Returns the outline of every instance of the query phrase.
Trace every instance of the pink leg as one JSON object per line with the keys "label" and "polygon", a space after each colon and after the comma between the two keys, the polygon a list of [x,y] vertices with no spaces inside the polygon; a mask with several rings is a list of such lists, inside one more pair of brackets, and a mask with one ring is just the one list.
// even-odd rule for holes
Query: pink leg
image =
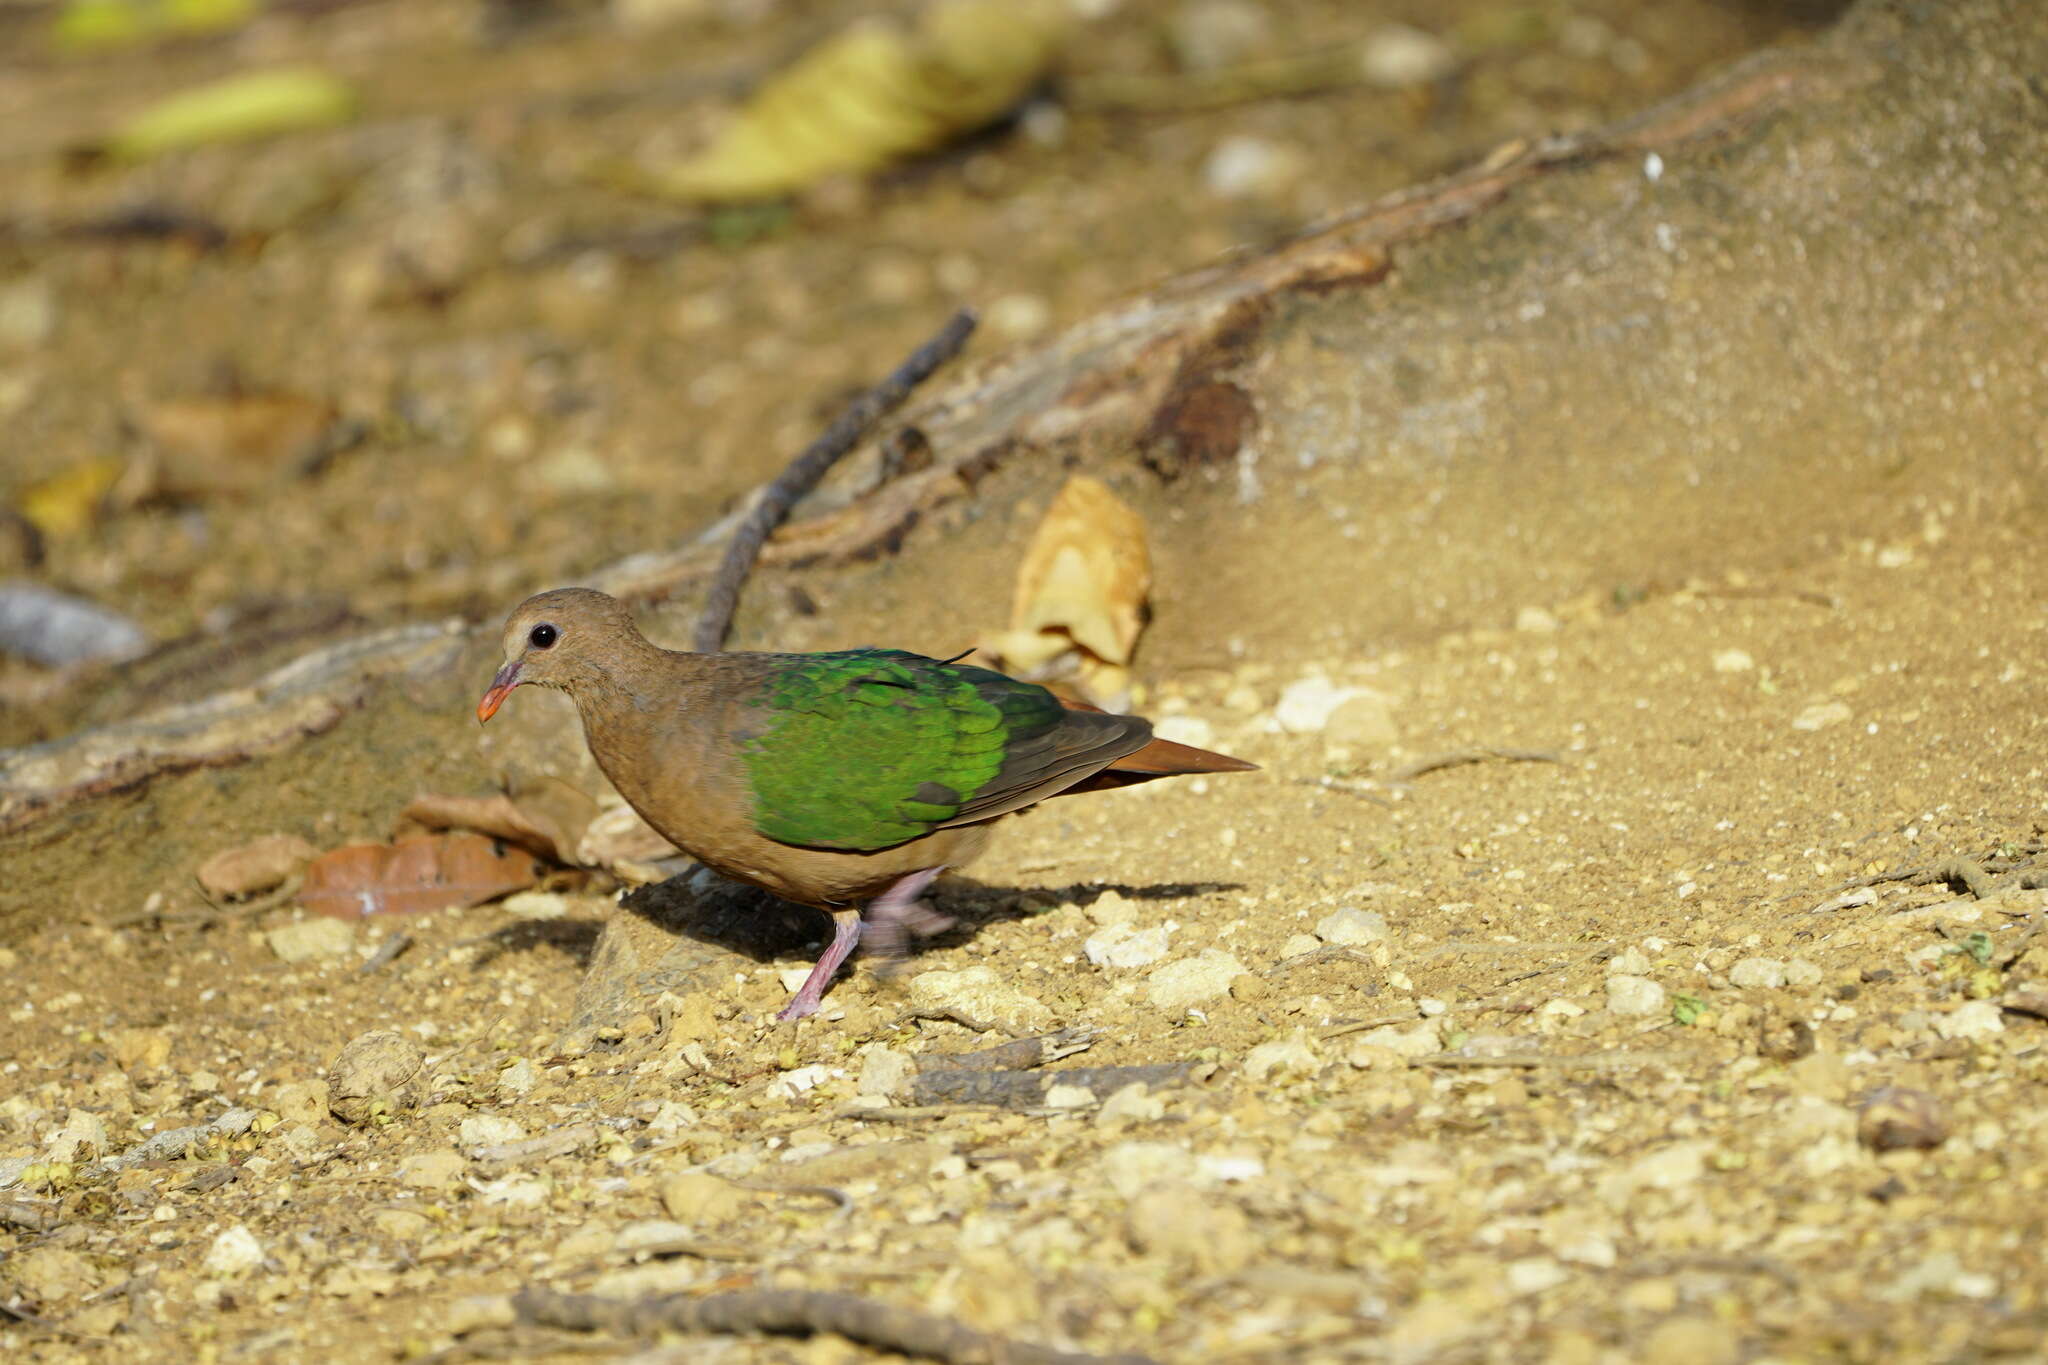
{"label": "pink leg", "polygon": [[906,932],[926,936],[949,929],[955,921],[932,910],[917,898],[944,868],[934,867],[907,874],[869,904],[863,916],[842,911],[834,914],[834,938],[795,995],[776,1018],[787,1022],[815,1013],[832,979],[861,938],[865,921],[871,945],[890,956],[901,955]]}
{"label": "pink leg", "polygon": [[908,936],[927,937],[950,929],[956,921],[937,912],[919,898],[928,885],[943,871],[943,867],[933,867],[907,875],[870,903],[864,914],[866,925],[865,935],[870,951],[887,958],[903,956]]}
{"label": "pink leg", "polygon": [[790,1021],[809,1016],[819,1008],[826,988],[861,937],[862,921],[857,913],[846,912],[834,914],[834,938],[797,992],[777,1017],[778,1021]]}

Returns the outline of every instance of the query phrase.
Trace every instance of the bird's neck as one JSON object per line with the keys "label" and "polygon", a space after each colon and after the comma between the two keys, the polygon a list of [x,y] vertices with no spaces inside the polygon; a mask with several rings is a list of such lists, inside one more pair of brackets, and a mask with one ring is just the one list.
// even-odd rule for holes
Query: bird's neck
{"label": "bird's neck", "polygon": [[621,779],[619,769],[630,754],[653,755],[676,735],[687,731],[703,704],[703,676],[710,656],[665,650],[638,638],[606,660],[601,673],[573,681],[567,689],[578,708],[590,749],[616,786]]}

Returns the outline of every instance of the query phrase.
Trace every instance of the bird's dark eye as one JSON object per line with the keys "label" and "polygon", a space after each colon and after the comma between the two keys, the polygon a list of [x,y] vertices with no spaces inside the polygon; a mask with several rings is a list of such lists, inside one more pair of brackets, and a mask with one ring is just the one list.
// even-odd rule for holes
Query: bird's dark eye
{"label": "bird's dark eye", "polygon": [[550,624],[543,623],[533,627],[529,634],[529,644],[536,649],[548,649],[555,643],[558,637],[557,628]]}

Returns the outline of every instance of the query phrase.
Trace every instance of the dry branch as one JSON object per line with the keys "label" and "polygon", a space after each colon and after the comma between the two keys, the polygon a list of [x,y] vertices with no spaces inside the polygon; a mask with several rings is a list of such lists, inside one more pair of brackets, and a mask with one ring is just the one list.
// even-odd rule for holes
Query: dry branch
{"label": "dry branch", "polygon": [[1154,1365],[1147,1357],[1128,1355],[1104,1357],[1012,1342],[959,1323],[853,1295],[800,1291],[738,1291],[701,1297],[661,1296],[630,1300],[561,1293],[528,1286],[513,1299],[519,1320],[532,1325],[640,1337],[665,1333],[814,1335],[829,1332],[862,1344],[957,1365]]}

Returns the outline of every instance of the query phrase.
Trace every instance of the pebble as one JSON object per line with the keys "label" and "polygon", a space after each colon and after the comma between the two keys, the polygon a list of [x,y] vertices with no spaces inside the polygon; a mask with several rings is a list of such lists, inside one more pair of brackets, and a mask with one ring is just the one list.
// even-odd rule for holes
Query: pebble
{"label": "pebble", "polygon": [[1941,1102],[1930,1093],[1916,1089],[1886,1086],[1872,1093],[1865,1101],[1857,1120],[1857,1138],[1874,1151],[1925,1150],[1939,1146],[1948,1137],[1950,1126]]}
{"label": "pebble", "polygon": [[520,1141],[527,1137],[526,1130],[518,1122],[498,1115],[479,1114],[463,1119],[458,1130],[459,1141],[470,1146],[491,1146]]}
{"label": "pebble", "polygon": [[736,1216],[747,1206],[744,1193],[725,1180],[708,1172],[686,1171],[674,1175],[662,1184],[659,1195],[663,1207],[671,1217],[693,1225],[718,1224]]}
{"label": "pebble", "polygon": [[957,1014],[981,1023],[1008,1029],[1041,1030],[1052,1025],[1052,1012],[1043,1002],[1010,984],[992,967],[984,965],[957,971],[926,971],[910,981],[909,994],[913,1009],[926,1014]]}
{"label": "pebble", "polygon": [[1055,1110],[1092,1108],[1098,1100],[1092,1089],[1082,1085],[1056,1083],[1049,1086],[1043,1095],[1043,1103],[1046,1108]]}
{"label": "pebble", "polygon": [[1167,25],[1168,40],[1178,65],[1185,71],[1213,71],[1238,64],[1259,54],[1272,40],[1272,27],[1265,8],[1248,0],[1192,0],[1180,6]]}
{"label": "pebble", "polygon": [[905,1092],[918,1069],[912,1057],[881,1044],[870,1044],[862,1049],[863,1059],[857,1082],[857,1094],[889,1101]]}
{"label": "pebble", "polygon": [[603,458],[587,445],[567,445],[545,456],[528,468],[528,475],[543,491],[568,495],[609,493],[618,487],[618,480]]}
{"label": "pebble", "polygon": [[1043,334],[1052,324],[1053,316],[1050,304],[1038,295],[1026,293],[1012,293],[998,297],[989,304],[985,312],[985,325],[995,334],[1013,341],[1029,340]]}
{"label": "pebble", "polygon": [[1116,923],[1103,928],[1084,941],[1083,950],[1088,961],[1097,967],[1127,969],[1149,966],[1164,958],[1169,950],[1167,927],[1154,925],[1140,930],[1128,924]]}
{"label": "pebble", "polygon": [[1986,1300],[1997,1293],[1998,1281],[1993,1275],[1967,1272],[1953,1251],[1939,1251],[1930,1254],[1917,1265],[1907,1270],[1890,1286],[1877,1289],[1873,1297],[1894,1302],[1908,1302],[1924,1296],[1945,1296]]}
{"label": "pebble", "polygon": [[1786,984],[1794,986],[1809,986],[1819,984],[1823,978],[1823,973],[1818,966],[1804,959],[1793,959],[1785,964]]}
{"label": "pebble", "polygon": [[1730,648],[1714,651],[1711,657],[1713,671],[1724,674],[1751,671],[1755,666],[1754,660],[1748,651],[1738,648]]}
{"label": "pebble", "polygon": [[1556,633],[1560,628],[1560,621],[1554,614],[1539,606],[1523,606],[1516,615],[1514,625],[1517,632],[1541,634]]}
{"label": "pebble", "polygon": [[1142,1253],[1161,1256],[1201,1274],[1227,1274],[1240,1268],[1252,1259],[1258,1247],[1246,1214],[1234,1204],[1186,1185],[1161,1185],[1142,1191],[1130,1204],[1126,1218],[1127,1238],[1134,1249]]}
{"label": "pebble", "polygon": [[1399,729],[1394,719],[1392,700],[1382,694],[1368,689],[1359,689],[1357,693],[1337,706],[1331,713],[1326,726],[1326,738],[1333,744],[1344,746],[1356,751],[1381,751],[1392,747],[1399,739]]}
{"label": "pebble", "polygon": [[519,1208],[536,1208],[545,1205],[552,1191],[551,1183],[541,1178],[524,1174],[510,1174],[479,1185],[478,1190],[485,1204]]}
{"label": "pebble", "polygon": [[1385,1025],[1358,1035],[1349,1052],[1348,1058],[1353,1066],[1360,1066],[1359,1056],[1364,1055],[1369,1065],[1374,1059],[1365,1049],[1389,1051],[1403,1058],[1415,1058],[1431,1055],[1441,1050],[1441,1023],[1433,1019],[1426,1019],[1413,1026]]}
{"label": "pebble", "polygon": [[426,1235],[432,1226],[431,1220],[425,1215],[409,1209],[383,1208],[375,1211],[371,1216],[371,1225],[379,1234],[401,1241],[415,1241]]}
{"label": "pebble", "polygon": [[1195,1166],[1194,1158],[1188,1150],[1176,1143],[1132,1140],[1119,1143],[1104,1151],[1100,1159],[1103,1175],[1115,1193],[1128,1201],[1144,1189],[1163,1182],[1184,1181],[1192,1178]]}
{"label": "pebble", "polygon": [[1507,1287],[1517,1295],[1537,1294],[1569,1281],[1572,1277],[1571,1272],[1558,1262],[1547,1257],[1535,1256],[1519,1258],[1509,1263],[1506,1272]]}
{"label": "pebble", "polygon": [[1309,934],[1297,933],[1290,936],[1282,945],[1279,956],[1283,960],[1299,957],[1319,950],[1322,945],[1321,941]]}
{"label": "pebble", "polygon": [[287,1123],[319,1123],[328,1117],[330,1100],[327,1082],[315,1079],[278,1085],[263,1094],[263,1103]]}
{"label": "pebble", "polygon": [[767,1095],[783,1099],[795,1099],[831,1079],[831,1069],[822,1064],[813,1064],[784,1071],[767,1085]]}
{"label": "pebble", "polygon": [[403,1158],[398,1164],[398,1176],[400,1183],[410,1187],[425,1189],[439,1189],[455,1184],[466,1169],[465,1159],[453,1149],[439,1149]]}
{"label": "pebble", "polygon": [[218,1278],[237,1278],[261,1267],[264,1259],[264,1251],[259,1241],[245,1225],[235,1225],[218,1234],[210,1246],[201,1265],[205,1272]]}
{"label": "pebble", "polygon": [[1748,957],[1736,962],[1729,971],[1729,980],[1734,986],[1745,989],[1773,989],[1783,987],[1787,980],[1785,964],[1780,960],[1762,957]]}
{"label": "pebble", "polygon": [[1370,82],[1388,88],[1399,88],[1428,83],[1447,75],[1456,65],[1456,54],[1444,40],[1425,31],[1403,24],[1388,24],[1380,27],[1368,38],[1360,57],[1360,69]]}
{"label": "pebble", "polygon": [[1175,742],[1205,749],[1215,747],[1216,740],[1214,726],[1206,720],[1194,715],[1182,714],[1165,717],[1155,723],[1153,729],[1155,736]]}
{"label": "pebble", "polygon": [[1321,1060],[1306,1028],[1297,1028],[1287,1038],[1270,1041],[1253,1047],[1246,1055],[1243,1064],[1244,1073],[1249,1080],[1260,1081],[1291,1076],[1297,1078],[1313,1075],[1320,1068]]}
{"label": "pebble", "polygon": [[499,1088],[509,1094],[520,1096],[530,1093],[537,1085],[540,1079],[540,1071],[530,1059],[520,1058],[505,1067],[499,1072],[497,1081]]}
{"label": "pebble", "polygon": [[1307,155],[1296,145],[1243,134],[1226,137],[1213,149],[1202,170],[1204,184],[1211,194],[1226,199],[1272,198],[1285,193],[1304,178],[1309,166]]}
{"label": "pebble", "polygon": [[1129,1123],[1157,1121],[1164,1118],[1166,1110],[1164,1101],[1152,1093],[1144,1082],[1132,1082],[1113,1092],[1103,1103],[1095,1118],[1096,1126],[1107,1128]]}
{"label": "pebble", "polygon": [[1853,714],[1851,708],[1843,701],[1831,701],[1808,706],[1790,722],[1793,729],[1806,732],[1818,731],[1850,720]]}
{"label": "pebble", "polygon": [[1248,971],[1235,955],[1216,949],[1208,949],[1196,957],[1169,963],[1154,970],[1147,979],[1147,992],[1150,1003],[1157,1008],[1176,1013],[1203,1002],[1225,996],[1233,978]]}
{"label": "pebble", "polygon": [[61,1246],[44,1245],[17,1252],[9,1259],[7,1266],[10,1291],[24,1293],[31,1302],[41,1305],[59,1305],[75,1297],[94,1292],[101,1284],[102,1276],[86,1258]]}
{"label": "pebble", "polygon": [[568,916],[571,904],[569,898],[559,893],[533,890],[515,892],[498,903],[505,912],[519,918],[531,920],[559,919]]}
{"label": "pebble", "polygon": [[1742,1358],[1739,1334],[1731,1330],[1727,1323],[1696,1314],[1669,1317],[1649,1330],[1643,1339],[1641,1359],[1644,1365],[1732,1365]]}
{"label": "pebble", "polygon": [[1085,913],[1090,922],[1100,927],[1133,923],[1137,916],[1137,905],[1115,889],[1104,892],[1088,905]]}
{"label": "pebble", "polygon": [[1662,985],[1643,977],[1623,974],[1608,977],[1606,985],[1607,995],[1607,1007],[1613,1014],[1632,1017],[1646,1017],[1663,1013],[1667,1008],[1667,993]]}
{"label": "pebble", "polygon": [[337,957],[348,953],[355,947],[356,929],[350,922],[326,916],[315,916],[276,927],[267,931],[264,936],[265,942],[279,959],[294,964]]}
{"label": "pebble", "polygon": [[1969,1002],[1948,1013],[1935,1016],[1932,1022],[1934,1032],[1943,1039],[1964,1040],[1984,1038],[2003,1032],[2005,1027],[2000,1006],[1989,999]]}
{"label": "pebble", "polygon": [[1322,677],[1308,677],[1289,684],[1283,691],[1273,710],[1273,720],[1284,732],[1299,734],[1320,733],[1327,727],[1334,712],[1345,703],[1365,693],[1366,689],[1350,686],[1339,686]]}
{"label": "pebble", "polygon": [[98,1114],[75,1108],[70,1111],[62,1128],[47,1141],[44,1157],[51,1161],[76,1163],[93,1160],[108,1153],[108,1135],[104,1120]]}
{"label": "pebble", "polygon": [[1385,916],[1378,912],[1361,910],[1355,907],[1341,907],[1317,921],[1314,929],[1315,937],[1325,943],[1343,946],[1358,946],[1386,939],[1389,931]]}
{"label": "pebble", "polygon": [[1614,955],[1606,964],[1607,975],[1645,975],[1652,969],[1652,961],[1640,948],[1631,947]]}
{"label": "pebble", "polygon": [[394,1030],[376,1030],[358,1036],[343,1049],[329,1068],[330,1111],[345,1122],[356,1124],[415,1105],[423,1090],[424,1055],[413,1042]]}
{"label": "pebble", "polygon": [[1596,1181],[1596,1193],[1610,1208],[1625,1209],[1640,1191],[1649,1189],[1674,1190],[1695,1183],[1705,1175],[1707,1157],[1713,1145],[1702,1140],[1673,1143],[1643,1156],[1621,1169],[1608,1172]]}
{"label": "pebble", "polygon": [[54,287],[45,279],[29,277],[0,286],[0,348],[23,351],[34,350],[44,345],[55,334],[60,316],[59,301]]}

